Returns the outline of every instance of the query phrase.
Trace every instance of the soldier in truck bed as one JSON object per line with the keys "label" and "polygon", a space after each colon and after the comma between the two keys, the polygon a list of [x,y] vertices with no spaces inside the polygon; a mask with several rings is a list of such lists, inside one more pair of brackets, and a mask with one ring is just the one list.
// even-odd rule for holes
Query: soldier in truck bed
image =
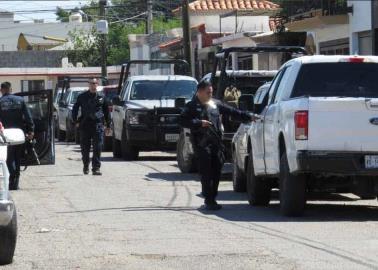
{"label": "soldier in truck bed", "polygon": [[230,115],[243,121],[251,121],[255,120],[255,115],[241,111],[226,105],[217,100],[212,99],[213,90],[210,81],[201,81],[198,85],[196,94],[190,102],[186,104],[185,108],[181,116],[181,126],[191,129],[191,138],[194,150],[199,160],[199,171],[201,176],[202,192],[205,198],[204,207],[207,210],[218,210],[222,208],[216,201],[221,173],[222,168],[225,160],[224,155],[224,147],[222,141],[222,130],[221,115]]}

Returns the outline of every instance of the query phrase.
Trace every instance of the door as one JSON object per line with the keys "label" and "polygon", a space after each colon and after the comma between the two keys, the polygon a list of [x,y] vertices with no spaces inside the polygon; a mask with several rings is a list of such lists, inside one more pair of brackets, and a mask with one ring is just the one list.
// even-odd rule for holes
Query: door
{"label": "door", "polygon": [[[55,164],[55,148],[53,126],[53,90],[41,90],[42,91],[16,93],[19,96],[24,97],[26,104],[30,111],[35,125],[35,144],[34,148],[39,160],[40,164],[38,162],[32,155],[24,155],[21,162],[22,166],[43,165],[48,165]],[[26,143],[24,147],[28,147]]]}
{"label": "door", "polygon": [[71,91],[66,90],[62,99],[60,103],[59,102],[58,118],[59,126],[60,130],[66,131],[66,120],[68,113],[68,106],[71,94]]}
{"label": "door", "polygon": [[264,121],[264,136],[265,158],[266,174],[275,174],[279,172],[279,164],[280,160],[279,153],[279,138],[278,134],[280,129],[280,123],[279,119],[280,115],[280,104],[281,98],[285,90],[290,72],[290,66],[286,66],[272,84],[271,92],[272,94],[270,97],[269,106],[265,114]]}
{"label": "door", "polygon": [[127,95],[128,94],[126,94],[129,83],[130,82],[126,81],[124,86],[121,91],[118,102],[114,103],[113,104],[113,112],[112,116],[114,132],[114,136],[117,140],[121,140],[124,116],[124,112],[125,102]]}

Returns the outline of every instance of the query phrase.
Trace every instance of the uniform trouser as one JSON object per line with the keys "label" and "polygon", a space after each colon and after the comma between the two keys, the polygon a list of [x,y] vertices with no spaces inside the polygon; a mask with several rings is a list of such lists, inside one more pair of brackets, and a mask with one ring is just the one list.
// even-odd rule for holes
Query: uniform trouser
{"label": "uniform trouser", "polygon": [[22,153],[23,147],[25,146],[21,145],[14,145],[12,146],[8,146],[7,149],[7,161],[6,161],[10,176],[10,182],[11,186],[13,184],[18,185],[18,182],[20,174],[20,161]]}
{"label": "uniform trouser", "polygon": [[101,165],[100,161],[102,148],[103,144],[103,140],[104,128],[102,124],[98,124],[91,126],[86,126],[80,129],[80,133],[82,160],[85,167],[88,167],[90,162],[90,150],[92,145],[93,149],[92,164],[92,170],[100,169]]}
{"label": "uniform trouser", "polygon": [[196,151],[199,159],[199,170],[201,178],[202,190],[203,195],[205,198],[205,203],[209,203],[214,202],[217,196],[218,192],[218,188],[222,170],[223,164],[223,160],[220,159],[219,154],[219,148],[210,146],[208,147],[197,147]]}

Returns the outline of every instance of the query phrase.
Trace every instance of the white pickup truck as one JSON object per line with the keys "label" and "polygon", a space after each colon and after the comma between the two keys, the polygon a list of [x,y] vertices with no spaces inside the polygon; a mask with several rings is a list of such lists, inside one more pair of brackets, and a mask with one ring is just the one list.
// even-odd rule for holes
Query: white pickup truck
{"label": "white pickup truck", "polygon": [[283,215],[294,216],[303,215],[306,202],[306,192],[311,191],[326,191],[339,193],[350,192],[364,199],[376,198],[378,193],[378,57],[370,56],[305,56],[290,61],[283,65],[273,81],[269,91],[269,99],[260,119],[251,126],[248,132],[247,194],[251,205],[269,205],[271,189],[278,187],[280,191],[280,208]]}

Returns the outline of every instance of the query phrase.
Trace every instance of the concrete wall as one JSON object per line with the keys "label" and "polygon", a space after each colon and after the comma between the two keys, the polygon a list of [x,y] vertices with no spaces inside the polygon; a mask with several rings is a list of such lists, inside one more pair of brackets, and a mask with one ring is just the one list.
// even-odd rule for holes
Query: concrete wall
{"label": "concrete wall", "polygon": [[306,29],[309,33],[313,34],[315,40],[316,50],[316,54],[320,54],[320,48],[319,43],[334,40],[336,40],[349,37],[349,25],[347,24],[340,24],[338,25],[330,25],[324,28]]}
{"label": "concrete wall", "polygon": [[9,51],[7,52],[0,52],[0,67],[18,67],[16,68],[23,67],[61,67],[61,60],[64,56],[64,51]]}
{"label": "concrete wall", "polygon": [[353,6],[353,14],[349,14],[350,28],[350,48],[351,54],[359,54],[361,53],[366,54],[370,53],[365,51],[370,49],[360,48],[361,41],[360,40],[359,33],[369,31],[371,30],[371,1],[349,0],[348,2],[348,6]]}
{"label": "concrete wall", "polygon": [[[269,16],[244,16],[242,17],[238,17],[238,25],[237,32],[255,31],[259,31],[264,32],[270,31],[269,24]],[[219,19],[219,15],[193,14],[190,17],[190,22],[191,26],[196,26],[202,24],[206,24],[206,32],[219,32],[220,30]],[[235,32],[235,16],[230,17],[222,19],[222,32]]]}

